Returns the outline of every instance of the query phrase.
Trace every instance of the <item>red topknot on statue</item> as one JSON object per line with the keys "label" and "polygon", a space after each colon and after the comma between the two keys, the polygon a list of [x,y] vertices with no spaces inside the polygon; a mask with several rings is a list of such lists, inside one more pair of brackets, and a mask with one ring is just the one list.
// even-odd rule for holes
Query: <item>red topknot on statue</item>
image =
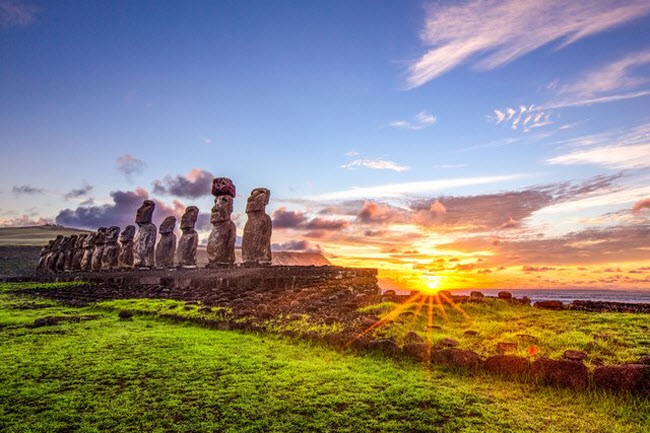
{"label": "red topknot on statue", "polygon": [[236,189],[231,179],[223,177],[218,177],[213,179],[211,194],[216,197],[224,195],[230,196],[234,198],[236,197]]}

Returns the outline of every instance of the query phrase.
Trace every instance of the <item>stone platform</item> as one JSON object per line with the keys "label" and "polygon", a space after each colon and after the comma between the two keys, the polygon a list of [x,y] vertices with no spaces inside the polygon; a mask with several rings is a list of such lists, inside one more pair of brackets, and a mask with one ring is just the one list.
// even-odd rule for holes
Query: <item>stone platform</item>
{"label": "stone platform", "polygon": [[41,274],[35,276],[7,279],[11,281],[30,281],[47,282],[80,281],[90,283],[87,285],[28,289],[29,294],[60,300],[72,304],[80,304],[115,299],[146,298],[163,298],[190,301],[200,301],[207,306],[227,306],[243,313],[255,310],[261,304],[265,304],[277,313],[290,313],[315,311],[322,308],[329,310],[335,308],[352,311],[361,306],[377,300],[382,293],[377,283],[377,270],[365,268],[348,268],[332,266],[261,266],[257,267],[232,267],[213,269],[138,270],[79,273]]}

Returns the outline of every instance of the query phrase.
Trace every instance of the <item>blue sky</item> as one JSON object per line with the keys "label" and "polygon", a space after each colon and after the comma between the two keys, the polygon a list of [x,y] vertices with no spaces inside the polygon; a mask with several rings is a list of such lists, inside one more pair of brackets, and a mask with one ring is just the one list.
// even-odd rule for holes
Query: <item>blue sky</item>
{"label": "blue sky", "polygon": [[[514,219],[521,233],[495,233],[496,226],[477,232],[458,231],[451,239],[436,216],[418,230],[421,251],[449,242],[473,240],[489,235],[524,242],[534,233],[566,242],[569,234],[616,228],[634,229],[647,234],[650,190],[650,8],[648,1],[600,2],[529,1],[431,2],[421,1],[233,2],[59,2],[0,0],[0,143],[4,168],[0,173],[0,224],[15,225],[55,220],[93,228],[98,213],[124,226],[123,218],[145,195],[159,200],[161,217],[193,203],[208,213],[212,200],[209,194],[187,193],[180,188],[217,176],[232,177],[239,191],[234,207],[243,227],[245,198],[253,187],[266,186],[273,192],[268,212],[295,212],[312,219],[322,215],[349,223],[337,238],[323,232],[311,239],[305,226],[278,228],[275,240],[317,248],[336,256],[378,257],[398,247],[387,241],[374,246],[354,244],[358,230],[371,223],[360,217],[365,202],[392,206],[410,215],[408,223],[389,228],[390,216],[379,222],[390,232],[404,233],[413,222],[416,200],[441,203],[450,216],[453,212],[444,197],[475,197],[474,215],[455,221],[476,223],[484,196],[555,188],[552,199],[523,213],[504,204],[503,225]],[[118,213],[112,192],[131,193]],[[569,197],[561,193],[561,185],[572,185],[577,192]],[[640,248],[634,260],[647,260],[649,252]],[[578,192],[578,185],[594,185]]]}

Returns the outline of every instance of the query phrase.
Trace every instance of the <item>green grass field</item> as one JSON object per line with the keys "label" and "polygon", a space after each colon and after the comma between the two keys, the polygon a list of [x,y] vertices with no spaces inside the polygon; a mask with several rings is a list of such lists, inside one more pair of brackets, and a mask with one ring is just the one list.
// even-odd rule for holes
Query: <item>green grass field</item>
{"label": "green grass field", "polygon": [[[78,308],[65,307],[52,301],[4,293],[0,293],[0,431],[14,432],[131,431],[228,432],[301,432],[305,431],[378,432],[389,431],[482,432],[645,432],[650,421],[650,402],[593,392],[579,393],[512,382],[481,374],[471,375],[434,366],[429,369],[415,362],[341,352],[313,343],[270,335],[211,330],[187,323],[173,322],[154,314],[136,314],[132,320],[119,320],[117,314],[125,302]],[[48,315],[66,318],[53,326],[33,327],[34,320]],[[163,310],[160,301],[137,301],[141,308],[150,303],[151,309]],[[178,307],[187,314],[201,314]],[[447,326],[455,330],[451,316]]]}

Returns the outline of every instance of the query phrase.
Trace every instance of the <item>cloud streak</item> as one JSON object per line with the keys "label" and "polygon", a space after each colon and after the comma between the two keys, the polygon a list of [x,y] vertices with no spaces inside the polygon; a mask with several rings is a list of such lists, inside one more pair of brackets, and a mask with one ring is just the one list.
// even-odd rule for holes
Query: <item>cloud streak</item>
{"label": "cloud streak", "polygon": [[29,195],[42,194],[46,191],[42,188],[40,188],[27,185],[15,185],[17,186],[13,186],[12,191],[15,195]]}
{"label": "cloud streak", "polygon": [[352,161],[342,165],[341,164],[341,168],[347,169],[351,169],[366,168],[377,170],[389,170],[399,172],[408,171],[410,167],[392,161],[380,159],[357,159]]}
{"label": "cloud streak", "polygon": [[125,154],[118,157],[116,162],[117,164],[117,169],[121,172],[128,178],[129,178],[135,174],[143,173],[142,172],[145,166],[145,162],[129,154]]}
{"label": "cloud streak", "polygon": [[407,88],[416,88],[434,79],[448,71],[473,59],[475,67],[482,70],[490,70],[510,62],[551,42],[561,41],[560,48],[597,33],[613,28],[650,13],[650,3],[644,0],[621,2],[612,1],[584,2],[567,2],[563,0],[531,0],[523,2],[519,0],[484,0],[431,6],[428,11],[424,28],[420,34],[423,44],[430,47],[429,51],[408,67]]}
{"label": "cloud streak", "polygon": [[437,117],[432,115],[426,111],[421,111],[416,115],[412,121],[400,120],[394,121],[388,124],[388,126],[395,128],[413,130],[420,130],[431,126],[437,122]]}
{"label": "cloud streak", "polygon": [[25,27],[30,25],[34,22],[37,9],[32,6],[23,4],[10,0],[0,0],[0,27],[10,28],[11,27]]}
{"label": "cloud streak", "polygon": [[307,199],[319,201],[340,200],[351,200],[360,199],[401,197],[417,195],[431,192],[440,191],[448,189],[505,182],[531,177],[531,174],[510,174],[506,175],[471,177],[458,178],[387,184],[368,187],[361,187],[327,193],[307,197]]}

